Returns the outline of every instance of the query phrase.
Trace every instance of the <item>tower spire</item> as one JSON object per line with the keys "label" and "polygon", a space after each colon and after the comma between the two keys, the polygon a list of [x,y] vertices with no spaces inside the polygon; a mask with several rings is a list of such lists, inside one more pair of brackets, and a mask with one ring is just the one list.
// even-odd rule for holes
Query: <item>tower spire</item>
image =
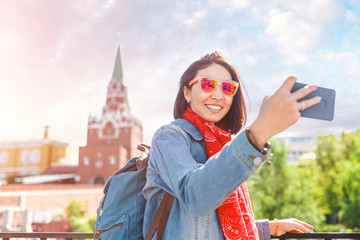
{"label": "tower spire", "polygon": [[119,43],[116,56],[115,63],[114,67],[113,74],[111,81],[112,83],[113,81],[116,82],[123,83],[123,73],[121,57],[120,49],[120,45]]}

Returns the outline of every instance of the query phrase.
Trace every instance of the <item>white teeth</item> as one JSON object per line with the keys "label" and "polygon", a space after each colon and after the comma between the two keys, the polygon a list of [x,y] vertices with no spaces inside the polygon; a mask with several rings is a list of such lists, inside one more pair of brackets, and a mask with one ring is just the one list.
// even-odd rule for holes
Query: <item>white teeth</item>
{"label": "white teeth", "polygon": [[206,105],[208,108],[216,110],[219,110],[223,107],[212,105]]}

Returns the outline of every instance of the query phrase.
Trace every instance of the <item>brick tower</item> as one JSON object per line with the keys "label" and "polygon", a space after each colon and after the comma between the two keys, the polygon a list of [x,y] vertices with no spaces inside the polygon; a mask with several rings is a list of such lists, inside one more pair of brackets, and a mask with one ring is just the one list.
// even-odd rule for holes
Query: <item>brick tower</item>
{"label": "brick tower", "polygon": [[101,119],[93,116],[89,116],[88,122],[87,141],[87,145],[79,148],[79,161],[78,174],[80,177],[79,183],[92,184],[103,184],[114,172],[122,167],[128,159],[139,155],[137,148],[137,144],[142,142],[142,125],[136,118],[131,115],[127,94],[127,88],[123,80],[123,73],[120,50],[118,46],[112,78],[108,86],[108,90],[106,100],[106,104],[103,108]]}

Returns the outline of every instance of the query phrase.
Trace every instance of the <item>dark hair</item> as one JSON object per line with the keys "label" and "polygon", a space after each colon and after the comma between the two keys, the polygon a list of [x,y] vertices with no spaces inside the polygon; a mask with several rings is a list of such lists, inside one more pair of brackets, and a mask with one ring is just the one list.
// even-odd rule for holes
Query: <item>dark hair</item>
{"label": "dark hair", "polygon": [[188,106],[187,102],[184,95],[184,85],[189,89],[193,86],[188,86],[189,81],[190,81],[196,77],[198,71],[207,67],[213,64],[218,64],[226,68],[230,74],[233,80],[239,82],[240,87],[236,94],[234,95],[232,105],[229,111],[221,121],[216,124],[220,127],[231,132],[233,134],[239,132],[241,128],[245,123],[247,115],[246,110],[242,89],[241,85],[243,85],[234,67],[227,63],[220,53],[216,51],[210,54],[207,54],[191,64],[181,77],[179,85],[179,90],[175,101],[173,114],[175,119],[182,118],[182,114]]}

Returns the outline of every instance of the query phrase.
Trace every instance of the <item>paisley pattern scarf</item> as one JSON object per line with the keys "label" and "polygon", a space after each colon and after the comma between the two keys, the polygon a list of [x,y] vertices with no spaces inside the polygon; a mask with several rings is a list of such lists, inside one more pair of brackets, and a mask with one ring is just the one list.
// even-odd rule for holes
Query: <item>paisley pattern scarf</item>
{"label": "paisley pattern scarf", "polygon": [[[228,197],[217,209],[223,233],[226,240],[259,240],[259,238],[252,210],[248,191],[245,182],[232,193]],[[211,123],[206,121],[199,116],[188,107],[183,114],[183,118],[189,121],[199,129],[205,141],[207,156],[209,158],[221,150],[224,145],[232,139],[230,133],[223,130]]]}

